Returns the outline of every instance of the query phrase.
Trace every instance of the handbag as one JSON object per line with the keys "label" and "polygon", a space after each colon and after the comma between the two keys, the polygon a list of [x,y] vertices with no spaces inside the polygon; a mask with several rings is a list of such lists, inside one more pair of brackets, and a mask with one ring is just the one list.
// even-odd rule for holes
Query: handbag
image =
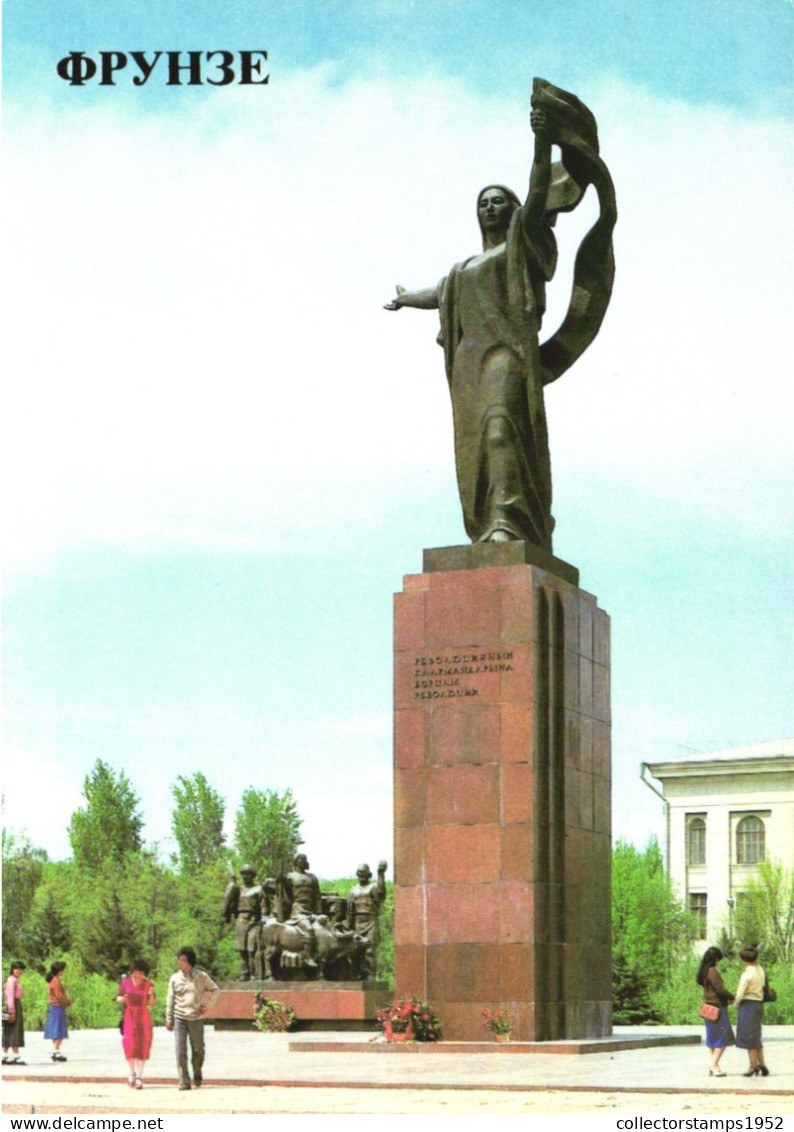
{"label": "handbag", "polygon": [[699,1016],[706,1020],[714,1022],[718,1020],[720,1013],[720,1008],[716,1006],[703,1002],[700,1006],[699,1011]]}
{"label": "handbag", "polygon": [[766,983],[763,989],[763,1002],[775,1002],[777,999],[777,995],[774,989],[767,983]]}

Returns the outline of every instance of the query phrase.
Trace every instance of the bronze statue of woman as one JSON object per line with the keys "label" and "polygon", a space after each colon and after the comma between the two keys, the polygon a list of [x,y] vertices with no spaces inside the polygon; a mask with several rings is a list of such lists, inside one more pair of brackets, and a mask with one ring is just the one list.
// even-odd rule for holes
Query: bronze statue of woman
{"label": "bronze statue of woman", "polygon": [[[437,287],[410,292],[398,285],[396,298],[385,305],[389,311],[409,307],[440,310],[441,330],[438,340],[444,349],[453,409],[457,477],[466,531],[472,542],[523,540],[552,551],[551,474],[543,389],[575,361],[597,334],[610,297],[614,268],[611,233],[617,216],[610,174],[599,156],[595,117],[576,97],[540,79],[534,79],[530,120],[534,136],[534,156],[525,203],[503,185],[489,185],[477,195],[477,214],[482,236],[482,252],[456,265]],[[541,346],[539,336],[545,305],[545,288],[556,268],[557,248],[553,227],[558,213],[575,208],[589,183],[593,183],[599,196],[600,216],[579,247],[568,314],[556,334]],[[560,145],[561,161],[552,163],[552,144]]]}

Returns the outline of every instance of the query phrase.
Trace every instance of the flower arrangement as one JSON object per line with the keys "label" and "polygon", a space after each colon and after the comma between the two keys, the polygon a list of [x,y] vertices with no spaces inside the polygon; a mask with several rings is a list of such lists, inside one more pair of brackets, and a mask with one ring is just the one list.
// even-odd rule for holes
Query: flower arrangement
{"label": "flower arrangement", "polygon": [[431,1005],[414,997],[394,1001],[387,1007],[376,1011],[376,1017],[383,1027],[387,1041],[406,1041],[433,1042],[441,1039],[441,1023]]}
{"label": "flower arrangement", "polygon": [[512,1017],[507,1011],[500,1007],[490,1010],[486,1009],[481,1011],[482,1025],[491,1033],[495,1035],[509,1034],[512,1030]]}
{"label": "flower arrangement", "polygon": [[268,998],[265,993],[261,992],[254,997],[254,1026],[262,1033],[276,1033],[285,1032],[292,1028],[297,1016],[293,1008],[286,1003]]}

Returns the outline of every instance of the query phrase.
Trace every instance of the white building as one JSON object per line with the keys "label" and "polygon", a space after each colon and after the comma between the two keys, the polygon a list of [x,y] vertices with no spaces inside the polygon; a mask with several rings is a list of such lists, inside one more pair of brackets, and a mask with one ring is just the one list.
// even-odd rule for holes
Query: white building
{"label": "white building", "polygon": [[713,942],[720,928],[729,924],[730,914],[748,879],[756,874],[759,860],[776,860],[788,868],[794,867],[794,738],[660,763],[642,764],[642,780],[664,800],[666,813],[668,872],[693,913],[699,917],[703,941]]}

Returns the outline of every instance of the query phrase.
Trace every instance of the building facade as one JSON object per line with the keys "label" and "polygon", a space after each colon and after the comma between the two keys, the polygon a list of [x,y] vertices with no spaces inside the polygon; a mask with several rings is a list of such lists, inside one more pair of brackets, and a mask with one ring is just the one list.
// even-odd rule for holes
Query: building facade
{"label": "building facade", "polygon": [[759,863],[765,859],[777,861],[790,869],[794,861],[794,738],[690,757],[683,760],[642,765],[643,782],[663,799],[666,810],[667,846],[667,869],[681,896],[700,923],[701,941],[713,941],[722,927],[730,928],[732,913],[749,879],[756,876]]}

